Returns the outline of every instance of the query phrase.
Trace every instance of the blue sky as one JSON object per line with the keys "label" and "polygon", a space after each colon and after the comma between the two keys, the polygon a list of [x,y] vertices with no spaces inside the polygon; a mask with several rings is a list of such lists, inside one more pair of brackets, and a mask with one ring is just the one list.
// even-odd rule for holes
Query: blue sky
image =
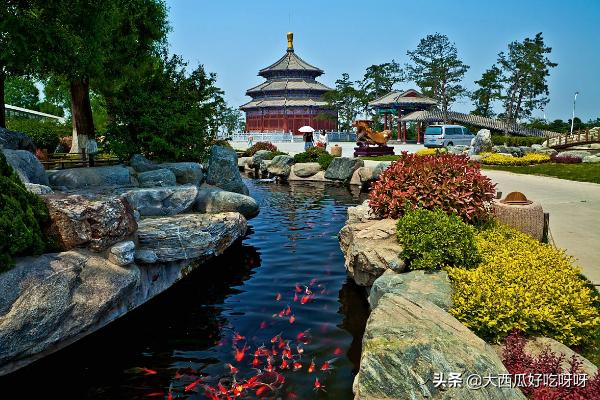
{"label": "blue sky", "polygon": [[[474,81],[496,61],[498,52],[506,49],[509,42],[533,36],[538,32],[543,32],[546,44],[552,47],[551,60],[559,64],[552,71],[549,79],[550,101],[544,112],[549,120],[570,118],[574,91],[579,91],[575,114],[584,120],[600,116],[600,1],[596,0],[532,0],[474,1],[468,0],[440,1],[348,1],[198,0],[167,0],[171,30],[169,40],[172,52],[182,55],[192,66],[203,64],[207,70],[218,74],[218,85],[224,89],[228,103],[233,106],[239,106],[248,101],[244,91],[264,80],[256,75],[258,70],[272,63],[284,54],[286,47],[286,33],[293,30],[295,52],[308,62],[326,71],[318,80],[330,86],[346,71],[353,80],[361,79],[367,66],[395,60],[403,64],[408,61],[406,52],[415,48],[422,37],[437,32],[447,35],[457,46],[459,55],[470,68],[462,83],[469,89],[475,89]],[[457,111],[470,111],[473,107],[467,98],[452,107]],[[404,82],[399,88],[404,89],[415,86]],[[535,116],[542,117],[543,111],[535,111]]]}

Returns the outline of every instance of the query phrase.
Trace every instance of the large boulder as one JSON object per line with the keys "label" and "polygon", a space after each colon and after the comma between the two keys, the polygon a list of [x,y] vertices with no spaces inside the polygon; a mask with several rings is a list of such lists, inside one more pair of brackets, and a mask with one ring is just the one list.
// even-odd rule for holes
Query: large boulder
{"label": "large boulder", "polygon": [[315,162],[309,162],[305,163],[297,163],[292,166],[292,171],[297,177],[304,178],[310,177],[316,174],[321,171],[321,167],[319,163]]}
{"label": "large boulder", "polygon": [[373,168],[369,167],[361,167],[356,169],[351,178],[350,183],[352,185],[357,185],[361,186],[373,181],[378,178],[373,174]]}
{"label": "large boulder", "polygon": [[407,268],[399,255],[402,249],[396,238],[396,221],[392,219],[383,219],[349,224],[345,225],[338,234],[341,248],[345,258],[345,264],[348,274],[360,286],[371,286],[377,278],[389,269],[395,272],[402,272]]}
{"label": "large boulder", "polygon": [[138,188],[127,191],[122,195],[127,201],[133,209],[139,212],[141,216],[162,216],[180,214],[191,210],[196,200],[198,193],[198,187],[193,185],[181,185],[181,186],[146,188]]}
{"label": "large boulder", "polygon": [[210,185],[216,186],[224,190],[249,195],[249,190],[243,182],[237,164],[237,156],[234,150],[229,148],[213,145],[211,148],[208,171],[206,181]]}
{"label": "large boulder", "polygon": [[186,184],[199,185],[204,181],[204,175],[201,164],[194,162],[177,162],[175,163],[168,163],[160,164],[160,167],[166,169],[170,170],[175,176],[178,184]]}
{"label": "large boulder", "polygon": [[109,255],[108,259],[114,264],[122,266],[128,265],[134,262],[135,250],[135,243],[132,241],[126,241],[117,244],[111,247],[109,251]]}
{"label": "large boulder", "polygon": [[491,152],[493,145],[491,137],[491,132],[487,129],[480,129],[471,141],[471,145],[469,151],[469,155],[477,155],[484,152]]}
{"label": "large boulder", "polygon": [[28,183],[24,183],[25,186],[28,191],[37,195],[44,195],[54,193],[54,191],[48,186],[38,184]]}
{"label": "large boulder", "polygon": [[43,197],[48,207],[51,222],[47,230],[48,234],[55,240],[60,249],[68,250],[78,246],[86,246],[95,251],[103,251],[118,242],[133,234],[137,228],[137,223],[133,215],[133,211],[128,202],[120,198],[104,198],[92,200],[79,195],[60,196],[51,195]]}
{"label": "large boulder", "polygon": [[[460,322],[440,308],[428,301],[416,301],[397,294],[385,294],[379,300],[377,307],[372,311],[368,320],[363,338],[360,368],[354,383],[355,400],[411,399],[418,400],[447,400],[451,399],[472,400],[502,400],[515,399],[524,400],[525,396],[516,388],[506,387],[500,388],[494,385],[482,385],[475,389],[467,387],[467,378],[473,374],[481,376],[495,376],[508,373],[492,347],[479,338]],[[443,380],[438,379],[439,383],[447,380],[450,373],[459,373],[464,383],[458,387],[436,385],[435,374],[443,374]]]}
{"label": "large boulder", "polygon": [[294,163],[294,158],[288,155],[279,155],[272,158],[271,162],[267,168],[267,171],[270,175],[284,177],[288,177],[291,171],[292,166]]}
{"label": "large boulder", "polygon": [[421,270],[417,270],[399,274],[387,270],[380,277],[376,279],[371,288],[369,297],[369,301],[371,309],[376,308],[380,299],[387,293],[399,294],[416,302],[429,301],[447,312],[452,307],[452,287],[446,271],[438,271],[428,272]]}
{"label": "large boulder", "polygon": [[78,338],[84,333],[102,327],[115,313],[115,307],[121,303],[125,303],[121,313],[127,310],[127,299],[134,289],[140,277],[140,270],[135,266],[123,268],[111,263],[103,257],[85,252],[70,251],[65,253],[47,254],[37,258],[30,257],[18,260],[14,268],[0,275],[0,344],[0,375],[8,372],[70,343]]}
{"label": "large boulder", "polygon": [[259,205],[252,197],[237,193],[225,191],[218,188],[201,188],[196,199],[196,209],[201,212],[212,214],[226,212],[238,212],[243,215],[246,219],[250,219],[258,215],[259,211]]}
{"label": "large boulder", "polygon": [[535,337],[526,339],[526,343],[524,349],[525,353],[533,357],[538,357],[545,351],[549,351],[557,355],[565,355],[561,366],[565,372],[570,369],[569,362],[574,355],[582,364],[581,367],[582,371],[590,376],[594,376],[598,370],[597,366],[587,359],[574,351],[565,345],[551,338],[543,337]]}
{"label": "large boulder", "polygon": [[378,163],[373,170],[373,178],[378,179],[385,170],[390,166],[392,162],[390,161],[385,161]]}
{"label": "large boulder", "polygon": [[177,183],[175,174],[171,170],[164,168],[160,168],[162,169],[157,169],[139,173],[137,177],[140,187],[156,187],[175,186]]}
{"label": "large boulder", "polygon": [[234,212],[215,214],[186,214],[168,217],[147,218],[140,221],[138,231],[138,251],[144,252],[146,258],[154,254],[158,262],[195,259],[204,260],[221,253],[235,241],[246,233],[247,225],[245,218],[241,214]]}
{"label": "large boulder", "polygon": [[337,157],[332,160],[325,173],[325,178],[337,181],[349,182],[352,176],[357,169],[364,166],[363,160],[357,158]]}
{"label": "large boulder", "polygon": [[452,146],[447,146],[446,149],[448,153],[453,154],[463,154],[468,151],[469,147],[470,146],[462,145],[456,145]]}
{"label": "large boulder", "polygon": [[368,222],[366,221],[377,219],[369,205],[369,200],[365,200],[362,204],[356,206],[348,207],[347,212],[347,219],[346,224],[351,224],[359,222]]}
{"label": "large boulder", "polygon": [[139,173],[144,172],[160,169],[161,167],[140,154],[135,154],[130,158],[129,164],[135,171]]}
{"label": "large boulder", "polygon": [[259,150],[250,158],[252,159],[248,162],[248,166],[251,168],[256,168],[260,167],[261,162],[268,159],[270,156],[271,158],[271,152],[267,150]]}
{"label": "large boulder", "polygon": [[132,177],[130,169],[122,165],[115,166],[93,167],[67,169],[48,171],[48,177],[50,186],[71,189],[77,189],[102,186],[134,186],[136,182]]}
{"label": "large boulder", "polygon": [[0,148],[15,150],[26,150],[30,152],[35,152],[35,146],[30,138],[26,135],[22,133],[13,131],[0,127]]}
{"label": "large boulder", "polygon": [[587,156],[582,159],[582,162],[585,163],[600,163],[600,154],[596,154],[596,155]]}
{"label": "large boulder", "polygon": [[26,150],[18,150],[2,149],[3,152],[6,158],[7,163],[13,168],[21,180],[23,182],[48,186],[49,182],[48,177],[44,168],[40,162],[35,156],[34,154]]}

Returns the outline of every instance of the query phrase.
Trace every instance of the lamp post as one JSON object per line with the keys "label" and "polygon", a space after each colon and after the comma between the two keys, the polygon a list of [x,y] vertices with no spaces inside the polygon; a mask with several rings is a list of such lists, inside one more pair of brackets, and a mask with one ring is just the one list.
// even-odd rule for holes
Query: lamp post
{"label": "lamp post", "polygon": [[573,109],[572,118],[570,134],[572,135],[573,133],[574,125],[575,111],[576,99],[579,92],[575,92],[574,96]]}

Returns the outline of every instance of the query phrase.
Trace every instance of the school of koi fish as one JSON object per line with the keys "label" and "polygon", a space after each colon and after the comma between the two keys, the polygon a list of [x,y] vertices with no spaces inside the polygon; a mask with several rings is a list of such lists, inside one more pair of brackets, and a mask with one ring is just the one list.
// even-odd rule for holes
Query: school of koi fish
{"label": "school of koi fish", "polygon": [[[296,319],[294,309],[317,300],[319,296],[329,293],[324,284],[318,283],[317,279],[312,279],[307,285],[295,284],[288,304],[284,302],[284,296],[280,293],[274,294],[274,302],[281,309],[272,314],[272,322],[261,321],[258,329],[262,330],[275,324],[285,324],[276,336],[260,338],[256,336],[249,339],[239,332],[234,332],[228,337],[221,340],[217,346],[231,346],[232,363],[224,363],[224,372],[222,376],[206,376],[190,368],[180,369],[175,373],[167,392],[148,392],[147,397],[165,397],[172,400],[202,393],[209,399],[216,400],[263,398],[298,399],[298,395],[292,391],[281,394],[288,373],[304,373],[314,375],[313,386],[314,391],[326,391],[325,383],[328,372],[335,368],[335,361],[344,351],[337,346],[333,351],[332,358],[319,361],[307,354],[305,349],[313,341],[310,329],[298,332],[293,330]],[[140,373],[146,375],[156,375],[157,371],[143,367],[135,369]],[[283,333],[291,332],[289,335]]]}

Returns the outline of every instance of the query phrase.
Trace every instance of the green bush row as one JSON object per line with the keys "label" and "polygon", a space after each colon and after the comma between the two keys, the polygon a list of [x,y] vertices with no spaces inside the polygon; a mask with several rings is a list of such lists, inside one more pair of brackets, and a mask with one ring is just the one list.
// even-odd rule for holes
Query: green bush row
{"label": "green bush row", "polygon": [[500,146],[504,145],[511,146],[530,146],[533,144],[541,144],[547,139],[543,137],[532,137],[514,136],[492,135],[492,141],[494,145],[498,145]]}
{"label": "green bush row", "polygon": [[72,126],[65,124],[60,124],[56,122],[48,120],[41,120],[26,118],[11,118],[6,121],[7,129],[14,131],[23,133],[30,137],[37,148],[45,149],[51,152],[54,151],[59,142],[60,138],[72,135]]}

